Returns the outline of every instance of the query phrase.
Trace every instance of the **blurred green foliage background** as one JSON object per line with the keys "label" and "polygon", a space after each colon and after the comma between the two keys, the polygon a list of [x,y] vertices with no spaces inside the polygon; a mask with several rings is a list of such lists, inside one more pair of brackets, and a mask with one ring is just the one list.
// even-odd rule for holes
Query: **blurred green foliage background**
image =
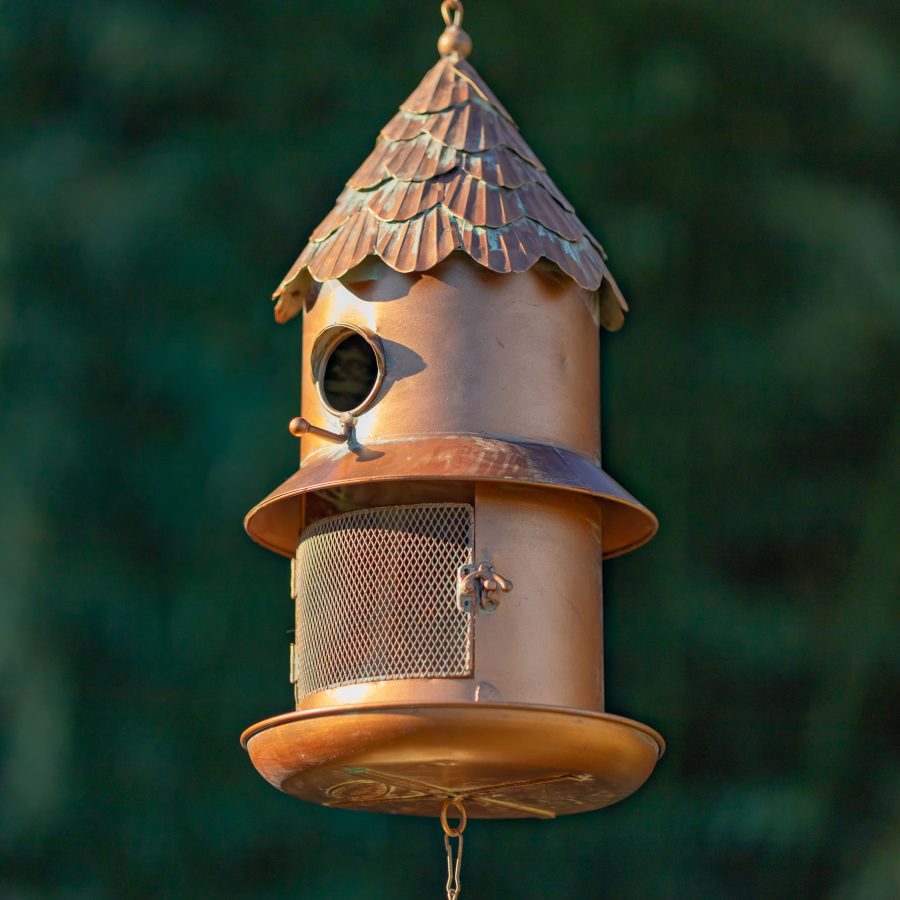
{"label": "blurred green foliage background", "polygon": [[[241,532],[241,515],[293,469],[297,447],[284,425],[297,410],[299,327],[273,325],[268,296],[387,120],[435,59],[439,2],[249,2],[0,0],[0,860],[2,898],[352,898],[441,896],[444,852],[435,822],[323,810],[283,797],[258,778],[236,740],[245,726],[291,707],[286,654],[292,620],[287,562],[253,545]],[[647,788],[616,808],[552,823],[471,824],[464,867],[465,897],[818,898],[884,900],[900,896],[900,559],[896,510],[900,499],[900,230],[897,170],[900,76],[897,8],[886,0],[607,0],[603,3],[469,0],[465,24],[476,42],[472,60],[522,126],[524,134],[606,247],[633,311],[622,333],[603,338],[606,467],[662,518],[654,543],[607,566],[608,706],[660,728],[670,749]]]}

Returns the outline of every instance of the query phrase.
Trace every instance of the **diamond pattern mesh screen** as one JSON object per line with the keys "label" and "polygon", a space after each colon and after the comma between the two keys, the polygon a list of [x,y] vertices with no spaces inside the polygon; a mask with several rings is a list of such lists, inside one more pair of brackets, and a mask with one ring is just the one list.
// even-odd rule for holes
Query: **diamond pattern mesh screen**
{"label": "diamond pattern mesh screen", "polygon": [[347,684],[387,679],[468,676],[472,671],[471,617],[456,606],[456,580],[458,568],[473,561],[473,508],[467,504],[447,503],[384,507],[354,511],[318,521],[303,532],[297,552],[294,584],[297,602],[295,666],[297,699],[312,692]]}

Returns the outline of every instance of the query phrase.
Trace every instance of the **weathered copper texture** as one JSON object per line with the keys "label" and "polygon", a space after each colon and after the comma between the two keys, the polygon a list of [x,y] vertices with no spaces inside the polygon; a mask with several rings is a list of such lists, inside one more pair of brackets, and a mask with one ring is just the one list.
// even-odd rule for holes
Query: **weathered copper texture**
{"label": "weathered copper texture", "polygon": [[297,315],[315,283],[342,277],[370,256],[378,256],[391,268],[404,273],[429,271],[453,252],[463,253],[490,270],[501,273],[523,272],[542,259],[552,263],[587,291],[598,291],[602,323],[613,330],[621,326],[626,304],[605,263],[606,254],[575,213],[520,134],[512,118],[469,63],[452,54],[439,60],[382,131],[373,152],[347,183],[334,208],[311,235],[310,241],[275,292],[277,320],[283,322]]}
{"label": "weathered copper texture", "polygon": [[[591,295],[568,279],[555,278],[537,268],[517,275],[502,275],[477,267],[464,257],[453,257],[427,273],[399,274],[378,263],[361,282],[328,281],[304,315],[303,359],[313,360],[321,335],[330,335],[336,322],[378,336],[386,373],[376,401],[357,418],[353,445],[340,445],[309,432],[301,440],[301,469],[249,513],[245,525],[255,541],[293,557],[300,525],[299,497],[307,492],[368,483],[447,480],[503,482],[542,485],[593,495],[604,506],[605,555],[612,556],[633,549],[654,536],[657,519],[601,469],[599,423],[599,340],[588,302]],[[341,419],[322,399],[315,365],[302,366],[302,418],[339,435],[343,430]]]}

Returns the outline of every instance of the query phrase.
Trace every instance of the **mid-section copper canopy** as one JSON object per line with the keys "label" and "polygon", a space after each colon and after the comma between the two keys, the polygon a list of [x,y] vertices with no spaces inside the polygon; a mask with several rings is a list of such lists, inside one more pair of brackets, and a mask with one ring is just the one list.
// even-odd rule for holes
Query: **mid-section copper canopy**
{"label": "mid-section copper canopy", "polygon": [[627,306],[606,265],[604,250],[587,229],[522,137],[512,118],[469,63],[452,55],[440,60],[381,132],[373,152],[348,182],[334,209],[313,232],[309,242],[276,291],[276,318],[283,323],[297,314],[314,283],[341,277],[370,256],[377,256],[397,272],[426,272],[455,251],[498,273],[524,272],[541,259],[548,260],[585,289],[599,292],[602,323],[612,330],[621,326]]}
{"label": "mid-section copper canopy", "polygon": [[345,446],[307,458],[300,469],[248,513],[244,525],[250,537],[264,546],[290,558],[296,551],[301,521],[299,498],[306,493],[339,487],[386,482],[489,482],[544,487],[578,492],[596,497],[603,507],[603,555],[606,559],[632,550],[650,540],[658,528],[656,517],[591,460],[574,452],[554,446],[479,435],[450,435],[387,442],[354,449]]}

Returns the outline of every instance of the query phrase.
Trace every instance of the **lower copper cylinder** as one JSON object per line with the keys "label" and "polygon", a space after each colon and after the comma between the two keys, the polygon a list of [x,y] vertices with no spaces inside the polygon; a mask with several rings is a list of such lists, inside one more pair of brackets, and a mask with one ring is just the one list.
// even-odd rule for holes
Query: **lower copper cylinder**
{"label": "lower copper cylinder", "polygon": [[[298,709],[401,702],[519,703],[603,711],[601,531],[600,506],[593,498],[561,491],[485,483],[472,487],[469,501],[435,502],[354,510],[316,522],[301,535],[294,581],[297,598],[297,632],[293,669]],[[513,584],[510,592],[499,594],[497,610],[464,612],[458,607],[457,576],[460,566],[488,561],[499,575]]]}

